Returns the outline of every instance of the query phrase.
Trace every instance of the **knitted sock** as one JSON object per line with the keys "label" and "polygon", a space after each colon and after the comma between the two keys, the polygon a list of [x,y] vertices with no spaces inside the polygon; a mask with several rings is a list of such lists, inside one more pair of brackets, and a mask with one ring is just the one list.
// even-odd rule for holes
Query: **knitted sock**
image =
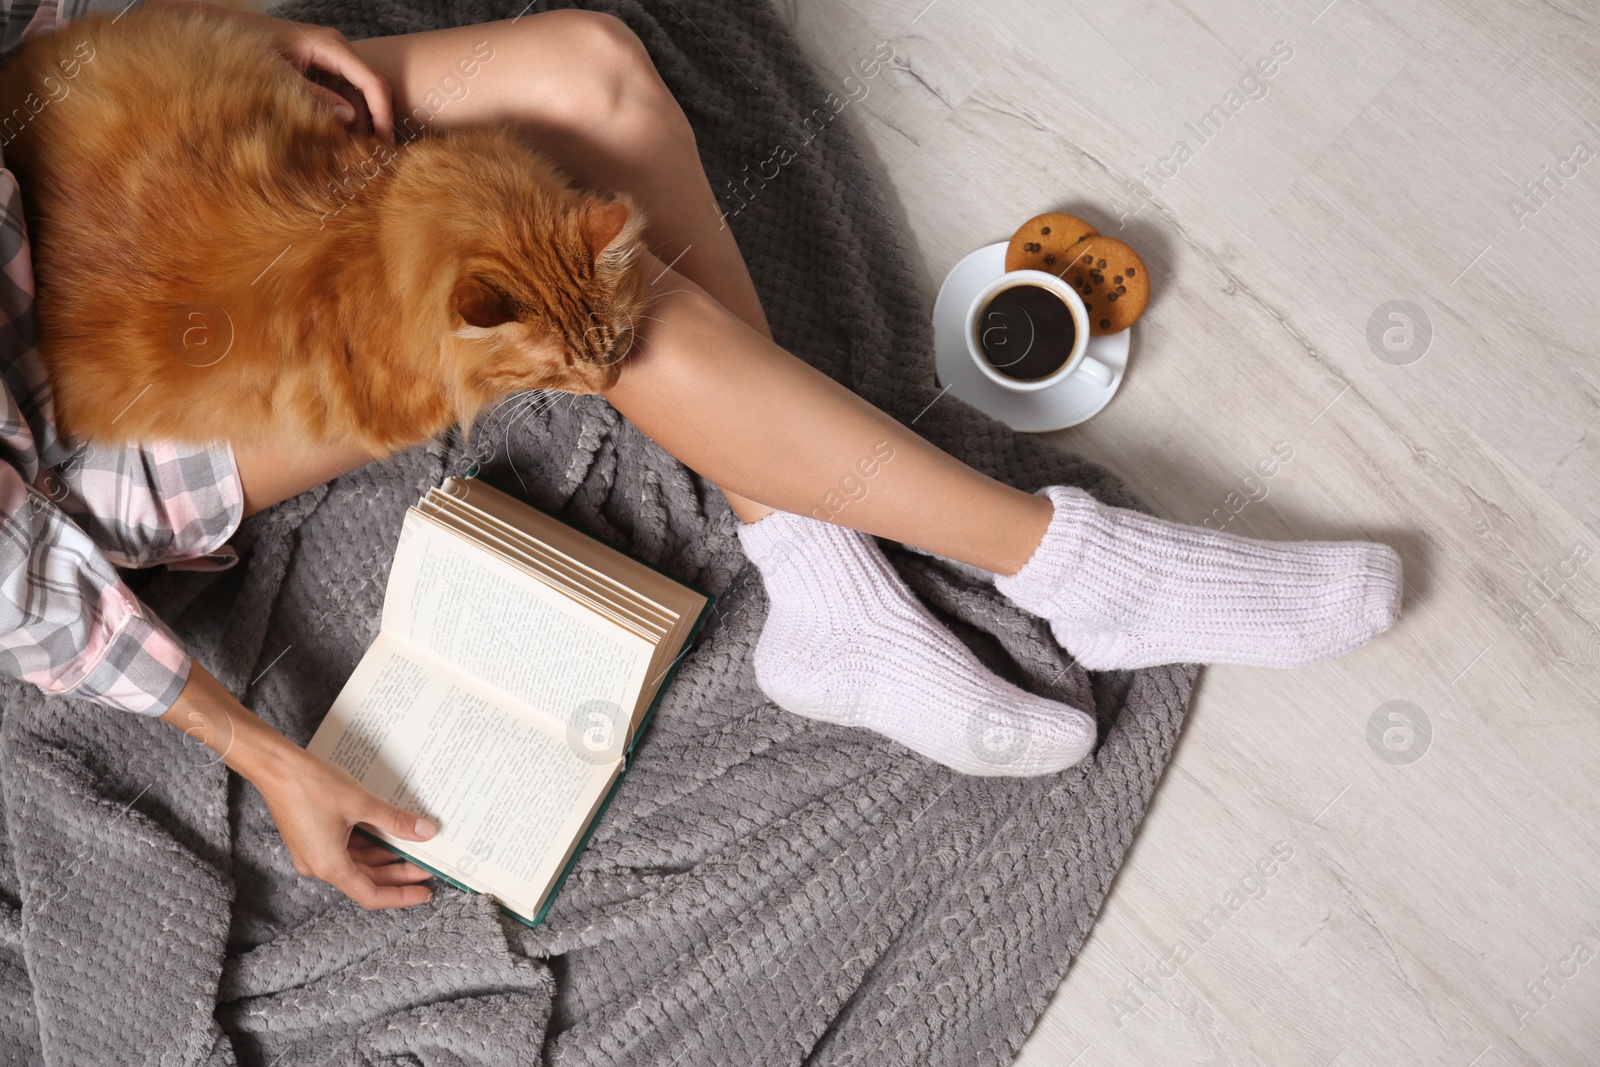
{"label": "knitted sock", "polygon": [[1131,669],[1171,662],[1226,663],[1289,668],[1345,654],[1392,626],[1399,614],[1402,589],[1400,557],[1390,546],[1369,542],[1269,542],[1158,519],[1137,511],[1104,505],[1078,487],[1053,486],[1041,491],[1055,505],[1055,513],[1033,557],[1013,576],[997,576],[995,586],[1018,606],[1049,621],[1057,640],[1089,670]]}
{"label": "knitted sock", "polygon": [[1059,771],[1080,761],[1095,745],[1094,718],[1074,708],[1029,693],[995,676],[916,599],[869,536],[792,513],[776,512],[755,523],[742,525],[737,533],[748,557],[759,567],[771,605],[754,654],[755,675],[762,690],[781,708],[812,719],[874,730],[931,759],[968,775],[1029,776]]}

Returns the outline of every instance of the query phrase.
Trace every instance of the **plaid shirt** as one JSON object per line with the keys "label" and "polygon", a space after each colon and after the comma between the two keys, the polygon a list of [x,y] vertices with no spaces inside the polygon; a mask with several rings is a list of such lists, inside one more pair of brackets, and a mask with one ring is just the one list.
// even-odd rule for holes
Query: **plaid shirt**
{"label": "plaid shirt", "polygon": [[[130,446],[80,445],[57,437],[48,380],[36,347],[35,290],[28,239],[17,182],[0,157],[0,504],[0,671],[46,690],[141,714],[160,715],[176,700],[188,676],[190,659],[175,636],[127,587],[115,568],[161,565],[186,569],[223,569],[238,561],[227,544],[243,516],[242,488],[231,448],[224,444],[203,448],[165,444]],[[25,40],[96,11],[119,12],[138,5],[124,0],[3,0],[0,64]]]}

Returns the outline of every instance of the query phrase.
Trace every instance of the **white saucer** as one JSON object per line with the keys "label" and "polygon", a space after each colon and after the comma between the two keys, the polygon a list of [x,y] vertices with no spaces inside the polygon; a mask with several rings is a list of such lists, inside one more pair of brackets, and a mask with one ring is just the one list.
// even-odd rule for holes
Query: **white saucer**
{"label": "white saucer", "polygon": [[1036,433],[1063,429],[1082,423],[1104,409],[1123,381],[1129,354],[1131,327],[1114,334],[1090,337],[1086,352],[1114,371],[1110,385],[1102,388],[1076,374],[1049,388],[1031,392],[1012,392],[990,381],[975,365],[964,338],[966,313],[982,286],[1003,274],[1007,241],[1001,241],[969,253],[951,270],[941,286],[933,311],[937,378],[941,387],[948,387],[950,393],[1017,430]]}

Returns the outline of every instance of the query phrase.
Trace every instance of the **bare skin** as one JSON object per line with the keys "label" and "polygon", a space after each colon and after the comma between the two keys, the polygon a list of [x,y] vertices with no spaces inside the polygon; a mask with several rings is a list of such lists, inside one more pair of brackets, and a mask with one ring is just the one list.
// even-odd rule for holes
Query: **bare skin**
{"label": "bare skin", "polygon": [[[756,290],[700,164],[691,128],[636,37],[613,17],[582,11],[558,11],[449,30],[348,42],[330,30],[275,21],[283,49],[343,75],[361,91],[378,133],[412,115],[432,130],[509,119],[537,133],[544,148],[579,182],[632,193],[646,214],[652,306],[608,402],[667,451],[722,489],[740,519],[755,522],[775,509],[813,515],[842,477],[887,441],[894,451],[868,493],[833,516],[844,525],[1004,574],[1015,573],[1036,548],[1053,512],[1048,501],[981,475],[774,344]],[[350,827],[363,822],[415,840],[412,814],[380,803],[337,768],[306,753],[249,713],[197,664],[180,699],[163,718],[213,746],[262,792],[300,871],[333,883],[365,907],[403,906],[426,901],[425,871],[351,840]],[[249,514],[360,466],[374,457],[356,447],[301,439],[236,453]],[[495,50],[468,80],[452,68],[484,40]],[[439,107],[437,95],[446,76],[467,87]]]}

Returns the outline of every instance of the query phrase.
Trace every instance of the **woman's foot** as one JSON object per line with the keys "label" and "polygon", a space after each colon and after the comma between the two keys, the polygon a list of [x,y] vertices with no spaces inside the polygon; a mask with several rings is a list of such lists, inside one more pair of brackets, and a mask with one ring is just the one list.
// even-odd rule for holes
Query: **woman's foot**
{"label": "woman's foot", "polygon": [[1267,542],[1159,519],[1134,510],[1103,505],[1082,488],[1054,486],[1041,491],[1056,507],[1048,528],[1033,556],[1014,576],[997,576],[995,586],[1018,606],[1049,621],[1057,640],[1089,670],[1131,669],[1173,662],[1226,663],[1289,668],[1343,655],[1391,627],[1399,616],[1402,590],[1400,557],[1390,546],[1369,542]]}
{"label": "woman's foot", "polygon": [[743,549],[761,572],[771,605],[753,657],[760,688],[780,707],[805,717],[874,730],[933,760],[968,775],[1029,776],[1056,772],[1077,763],[1092,750],[1097,734],[1093,718],[1078,709],[1031,694],[995,676],[917,600],[870,538],[842,527],[781,511],[738,529]]}

